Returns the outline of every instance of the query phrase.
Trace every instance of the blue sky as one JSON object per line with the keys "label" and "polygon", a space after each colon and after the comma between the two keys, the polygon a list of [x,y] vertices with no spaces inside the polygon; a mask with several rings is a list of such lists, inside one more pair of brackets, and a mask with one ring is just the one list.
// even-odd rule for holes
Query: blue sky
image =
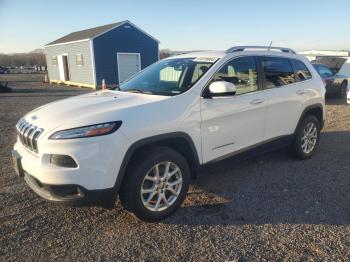
{"label": "blue sky", "polygon": [[233,45],[249,44],[254,45],[265,45],[272,41],[276,45],[288,46],[297,50],[314,49],[350,49],[350,0],[251,0],[247,1],[223,0],[208,1],[184,0],[171,1],[167,0],[127,0],[121,1],[83,0],[0,0],[0,53],[24,52],[43,47],[43,45],[71,32],[128,19],[161,41],[160,48],[169,48],[174,50],[225,49]]}

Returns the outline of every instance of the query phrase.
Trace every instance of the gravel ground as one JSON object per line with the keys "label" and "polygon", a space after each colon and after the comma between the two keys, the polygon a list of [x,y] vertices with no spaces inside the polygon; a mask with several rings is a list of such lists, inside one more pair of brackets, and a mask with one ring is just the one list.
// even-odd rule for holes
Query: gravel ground
{"label": "gravel ground", "polygon": [[150,224],[140,222],[126,212],[118,202],[115,208],[109,210],[98,207],[86,207],[80,208],[64,207],[48,203],[36,196],[24,183],[17,178],[12,168],[10,151],[15,141],[14,127],[18,119],[26,112],[48,102],[89,91],[85,89],[44,85],[40,81],[43,75],[10,75],[0,77],[0,81],[9,80],[14,93],[0,94],[0,161],[1,165],[0,186],[0,261],[23,260],[108,260],[179,261],[183,260],[202,261],[226,260],[241,261],[261,260],[350,261],[350,107],[335,99],[327,100],[327,122],[321,136],[320,146],[315,156],[309,161],[299,161],[289,158],[284,151],[273,152],[240,162],[228,160],[207,168],[201,172],[198,179],[194,181],[187,198],[182,207],[171,217],[160,223]]}

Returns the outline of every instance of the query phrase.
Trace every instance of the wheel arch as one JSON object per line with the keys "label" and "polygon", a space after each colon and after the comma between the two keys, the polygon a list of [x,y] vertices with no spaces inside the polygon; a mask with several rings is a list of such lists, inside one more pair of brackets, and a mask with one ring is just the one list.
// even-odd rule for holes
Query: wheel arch
{"label": "wheel arch", "polygon": [[124,157],[118,173],[117,178],[115,184],[115,189],[119,192],[120,187],[127,172],[129,165],[132,161],[132,158],[138,154],[138,153],[147,148],[155,146],[166,146],[171,148],[177,151],[183,155],[188,162],[190,167],[191,173],[191,177],[195,179],[197,169],[200,165],[199,157],[198,152],[192,139],[189,135],[183,132],[174,132],[172,133],[162,134],[142,139],[135,142],[129,147]]}
{"label": "wheel arch", "polygon": [[308,115],[314,115],[319,120],[320,128],[322,129],[324,125],[324,124],[323,105],[319,103],[318,104],[314,104],[306,107],[303,111],[300,117],[297,125],[294,131],[294,135],[296,133],[304,118]]}

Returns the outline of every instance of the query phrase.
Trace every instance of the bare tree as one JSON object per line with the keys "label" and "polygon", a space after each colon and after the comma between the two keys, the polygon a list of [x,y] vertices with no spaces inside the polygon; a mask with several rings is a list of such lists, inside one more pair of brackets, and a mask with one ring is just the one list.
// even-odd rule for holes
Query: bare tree
{"label": "bare tree", "polygon": [[160,59],[163,59],[171,56],[172,54],[171,50],[169,49],[161,49],[160,52]]}
{"label": "bare tree", "polygon": [[4,54],[0,54],[0,66],[33,66],[35,65],[40,66],[44,66],[46,65],[46,61],[44,53],[39,50],[36,51],[28,53],[24,53]]}

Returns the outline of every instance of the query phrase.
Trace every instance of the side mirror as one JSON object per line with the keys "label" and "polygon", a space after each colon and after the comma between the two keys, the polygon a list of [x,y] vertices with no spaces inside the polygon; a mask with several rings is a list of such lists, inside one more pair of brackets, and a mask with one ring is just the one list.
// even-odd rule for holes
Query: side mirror
{"label": "side mirror", "polygon": [[212,83],[211,83],[209,87],[210,96],[212,97],[229,96],[235,95],[236,91],[236,86],[232,83],[225,81],[217,81]]}

